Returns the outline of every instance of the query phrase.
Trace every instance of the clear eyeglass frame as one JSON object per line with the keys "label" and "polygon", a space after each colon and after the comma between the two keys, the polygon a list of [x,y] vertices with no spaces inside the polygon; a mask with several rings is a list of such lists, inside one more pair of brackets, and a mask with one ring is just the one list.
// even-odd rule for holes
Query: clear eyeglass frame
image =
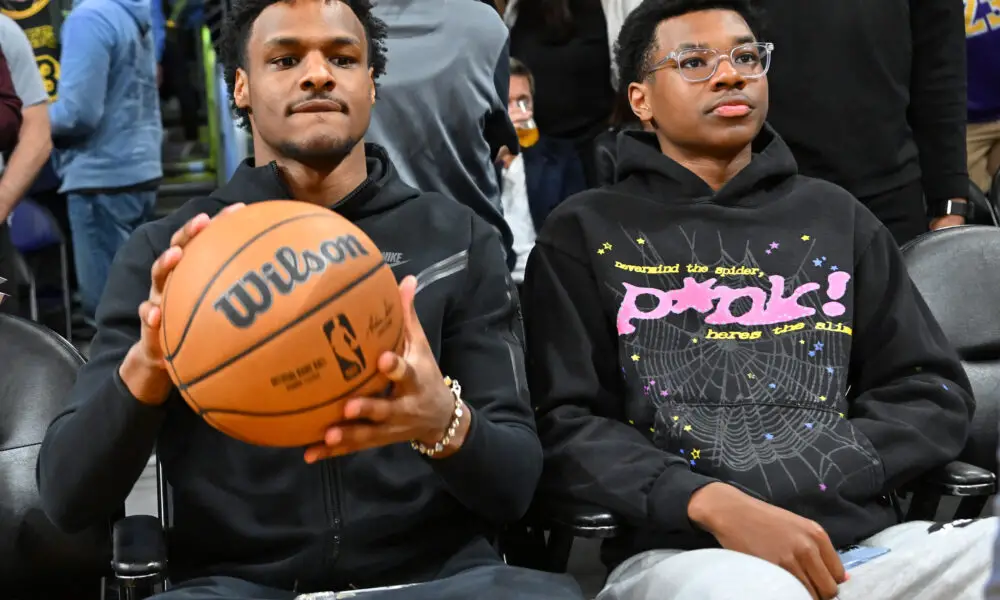
{"label": "clear eyeglass frame", "polygon": [[[774,48],[774,44],[769,42],[751,42],[734,46],[728,53],[723,53],[715,49],[703,48],[676,50],[671,52],[655,63],[648,69],[647,76],[674,64],[683,79],[692,83],[704,82],[712,78],[717,72],[719,66],[724,58],[728,58],[729,62],[741,76],[748,79],[756,79],[765,76],[770,66],[770,58]],[[711,65],[711,72],[701,77],[693,77],[682,68],[683,62],[691,58],[699,57],[707,53],[712,56]],[[762,65],[760,72],[752,72],[748,73],[740,66],[746,63],[737,62],[738,53],[755,49]]]}

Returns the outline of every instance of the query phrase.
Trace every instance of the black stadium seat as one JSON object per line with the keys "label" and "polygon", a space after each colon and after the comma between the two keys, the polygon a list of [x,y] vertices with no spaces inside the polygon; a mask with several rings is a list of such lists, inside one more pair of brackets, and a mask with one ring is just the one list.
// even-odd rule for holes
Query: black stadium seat
{"label": "black stadium seat", "polygon": [[35,475],[37,457],[46,429],[55,416],[64,410],[68,395],[83,359],[71,345],[53,332],[33,322],[0,313],[0,487],[0,596],[6,600],[34,600],[51,599],[84,600],[102,598],[103,577],[110,574],[111,545],[110,524],[72,535],[63,534],[47,519],[41,507]]}
{"label": "black stadium seat", "polygon": [[[964,462],[993,471],[997,471],[998,423],[1000,416],[1000,313],[997,308],[1000,283],[1000,228],[978,226],[965,226],[938,231],[923,235],[904,246],[903,252],[911,277],[961,358],[973,387],[977,404],[972,434],[965,452],[960,458]],[[960,511],[964,517],[979,515],[988,497],[976,495],[964,499]]]}

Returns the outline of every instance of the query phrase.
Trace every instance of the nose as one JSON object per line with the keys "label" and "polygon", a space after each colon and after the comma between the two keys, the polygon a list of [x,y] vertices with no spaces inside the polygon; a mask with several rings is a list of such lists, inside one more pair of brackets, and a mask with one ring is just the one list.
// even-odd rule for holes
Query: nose
{"label": "nose", "polygon": [[329,91],[333,89],[335,83],[331,66],[324,53],[314,51],[307,54],[302,60],[303,72],[300,82],[300,88],[304,91]]}
{"label": "nose", "polygon": [[746,78],[736,70],[729,56],[724,55],[719,58],[716,72],[713,76],[713,89],[743,89],[747,82]]}

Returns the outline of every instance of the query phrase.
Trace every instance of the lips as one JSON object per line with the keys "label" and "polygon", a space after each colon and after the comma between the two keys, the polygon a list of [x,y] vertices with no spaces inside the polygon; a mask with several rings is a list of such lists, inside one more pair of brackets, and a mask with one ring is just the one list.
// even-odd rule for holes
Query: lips
{"label": "lips", "polygon": [[339,102],[329,99],[315,99],[302,102],[296,105],[292,109],[291,113],[311,113],[334,112],[344,112],[342,106]]}
{"label": "lips", "polygon": [[747,115],[752,110],[752,106],[748,98],[742,95],[735,95],[723,98],[711,106],[708,112],[719,116],[728,117],[739,117]]}

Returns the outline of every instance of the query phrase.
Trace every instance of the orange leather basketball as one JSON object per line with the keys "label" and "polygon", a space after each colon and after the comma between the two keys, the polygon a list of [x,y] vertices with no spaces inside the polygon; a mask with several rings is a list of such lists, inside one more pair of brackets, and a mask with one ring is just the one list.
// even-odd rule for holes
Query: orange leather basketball
{"label": "orange leather basketball", "polygon": [[378,357],[387,350],[402,351],[403,337],[401,305],[396,280],[375,244],[358,227],[329,209],[305,203],[275,200],[253,204],[217,218],[185,248],[183,257],[167,280],[162,305],[161,340],[173,381],[189,405],[212,426],[233,437],[253,444],[284,447],[302,446],[321,441],[327,428],[341,419],[344,399],[384,393],[390,382],[375,369]]}

